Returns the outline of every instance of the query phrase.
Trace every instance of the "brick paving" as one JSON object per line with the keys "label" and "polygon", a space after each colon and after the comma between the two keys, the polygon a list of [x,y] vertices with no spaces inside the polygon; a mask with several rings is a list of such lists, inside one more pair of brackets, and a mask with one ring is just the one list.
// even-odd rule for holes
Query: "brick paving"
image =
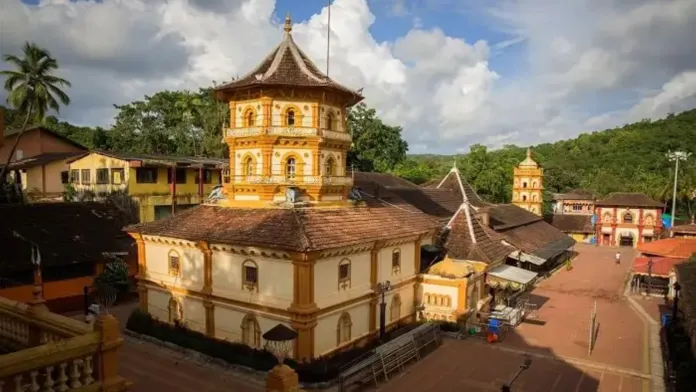
{"label": "brick paving", "polygon": [[[394,375],[390,382],[372,389],[373,391],[390,392],[405,392],[409,391],[430,392],[456,391],[479,392],[499,392],[502,385],[513,377],[525,359],[523,355],[497,350],[492,346],[472,341],[445,340],[443,346],[420,362],[411,366],[403,373]],[[585,392],[608,391],[638,392],[642,390],[644,382],[641,378],[610,371],[579,367],[556,360],[543,358],[533,358],[530,368],[522,373],[514,383],[512,389],[517,392]]]}
{"label": "brick paving", "polygon": [[[598,247],[580,244],[575,247],[579,254],[573,261],[573,269],[569,271],[563,269],[541,283],[531,292],[530,299],[539,305],[538,321],[544,325],[522,323],[508,335],[503,344],[532,351],[549,351],[555,355],[593,361],[615,367],[631,369],[641,372],[648,372],[646,338],[647,329],[645,323],[622,296],[635,252],[631,249],[621,249],[622,263],[616,266],[613,259],[618,248]],[[591,310],[597,301],[597,338],[592,353],[588,355]]]}

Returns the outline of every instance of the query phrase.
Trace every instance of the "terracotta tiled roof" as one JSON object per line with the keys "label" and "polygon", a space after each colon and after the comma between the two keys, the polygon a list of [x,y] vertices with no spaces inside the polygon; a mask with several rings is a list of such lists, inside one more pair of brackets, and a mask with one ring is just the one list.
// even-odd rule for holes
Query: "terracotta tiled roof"
{"label": "terracotta tiled roof", "polygon": [[541,219],[534,222],[504,230],[496,230],[507,242],[526,253],[536,255],[542,258],[547,259],[568,249],[574,245],[575,241],[570,237]]}
{"label": "terracotta tiled roof", "polygon": [[383,239],[388,239],[420,234],[439,230],[442,224],[426,214],[396,207],[384,206],[367,207],[250,209],[230,208],[208,205],[200,205],[161,220],[130,226],[123,230],[149,235],[183,239],[193,241],[205,240],[214,243],[254,246],[291,251],[310,251],[350,246]]}
{"label": "terracotta tiled roof", "polygon": [[677,237],[673,238],[668,238],[646,243],[639,244],[637,248],[639,252],[648,255],[676,258],[681,258],[685,259],[691,257],[696,251],[696,238],[684,238]]}
{"label": "terracotta tiled roof", "polygon": [[632,269],[634,273],[648,275],[649,263],[652,259],[653,264],[651,274],[655,276],[668,277],[673,268],[677,265],[683,263],[685,259],[674,258],[658,257],[648,258],[650,257],[637,257],[633,263]]}
{"label": "terracotta tiled roof", "polygon": [[[102,252],[129,252],[133,241],[126,233],[122,232],[122,227],[130,223],[126,215],[111,205],[100,203],[38,203],[21,205],[0,206],[0,272],[18,270],[31,269],[31,245],[26,241],[31,241],[37,244],[40,250],[42,266],[56,266],[87,262],[91,263],[102,260]],[[18,238],[15,233],[23,238]]]}
{"label": "terracotta tiled roof", "polygon": [[469,206],[463,204],[461,208],[453,218],[450,224],[450,231],[445,246],[450,257],[454,259],[463,260],[479,261],[487,263],[493,263],[504,260],[515,249],[502,243],[502,236],[485,226],[480,220],[475,217],[475,211]]}
{"label": "terracotta tiled roof", "polygon": [[594,233],[594,228],[591,223],[591,215],[574,215],[570,214],[566,215],[550,215],[545,217],[546,221],[556,228],[566,233]]}
{"label": "terracotta tiled roof", "polygon": [[593,200],[597,197],[590,191],[582,189],[574,189],[567,193],[554,194],[553,199],[556,200]]}
{"label": "terracotta tiled roof", "polygon": [[656,208],[665,206],[664,204],[654,200],[642,193],[624,193],[616,192],[614,193],[610,193],[606,198],[596,201],[596,205],[602,207],[604,206],[609,207],[654,207]]}
{"label": "terracotta tiled roof", "polygon": [[696,224],[692,223],[690,224],[674,226],[671,231],[674,233],[683,234],[696,234]]}
{"label": "terracotta tiled roof", "polygon": [[217,87],[215,91],[220,91],[260,86],[281,86],[314,87],[329,88],[351,96],[352,100],[351,104],[355,104],[363,99],[361,94],[334,81],[324,74],[318,68],[296,44],[289,29],[286,29],[286,33],[282,41],[259,65],[246,75],[236,80]]}
{"label": "terracotta tiled roof", "polygon": [[445,189],[452,191],[460,197],[460,203],[466,200],[472,207],[477,208],[493,205],[482,200],[471,185],[464,179],[459,170],[454,166],[450,171],[435,187],[433,182],[426,185],[430,188]]}
{"label": "terracotta tiled roof", "polygon": [[503,230],[543,220],[543,218],[518,206],[511,204],[504,204],[502,205],[491,205],[483,210],[489,213],[490,225],[495,231]]}

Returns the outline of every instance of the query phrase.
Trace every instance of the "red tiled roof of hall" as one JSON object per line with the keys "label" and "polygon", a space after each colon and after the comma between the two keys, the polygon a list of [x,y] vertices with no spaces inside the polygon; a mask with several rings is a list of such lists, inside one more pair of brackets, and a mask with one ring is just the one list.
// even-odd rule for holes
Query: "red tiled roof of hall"
{"label": "red tiled roof of hall", "polygon": [[658,208],[665,207],[663,203],[652,199],[643,193],[629,193],[616,192],[608,194],[605,198],[596,201],[594,205],[601,207],[651,207]]}
{"label": "red tiled roof of hall", "polygon": [[126,227],[124,230],[141,234],[215,243],[265,247],[290,251],[311,251],[363,244],[372,241],[403,237],[435,231],[441,229],[441,223],[426,214],[402,208],[385,206],[364,207],[310,208],[262,208],[252,209],[232,208],[209,205],[201,205],[186,210],[165,219]]}
{"label": "red tiled roof of hall", "polygon": [[650,260],[652,260],[653,264],[651,272],[652,275],[659,276],[668,277],[673,268],[677,265],[683,263],[686,259],[679,258],[659,257],[637,257],[633,263],[632,269],[634,273],[643,274],[647,275]]}
{"label": "red tiled roof of hall", "polygon": [[647,255],[651,255],[674,258],[689,258],[692,254],[696,253],[696,238],[669,238],[647,243],[639,244],[637,248],[639,252]]}
{"label": "red tiled roof of hall", "polygon": [[696,234],[696,224],[692,223],[689,224],[673,226],[672,232],[676,233],[691,234]]}

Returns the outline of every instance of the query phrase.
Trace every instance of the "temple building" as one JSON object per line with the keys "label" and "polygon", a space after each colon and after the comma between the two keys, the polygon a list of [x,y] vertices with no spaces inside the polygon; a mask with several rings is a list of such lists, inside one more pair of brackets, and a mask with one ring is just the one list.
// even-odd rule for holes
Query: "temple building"
{"label": "temple building", "polygon": [[[346,159],[352,138],[346,127],[347,110],[364,97],[325,76],[293,41],[291,21],[287,17],[283,42],[248,75],[216,88],[216,96],[230,106],[230,120],[223,137],[229,148],[229,181],[205,203],[156,221],[126,227],[138,246],[140,308],[162,321],[176,323],[218,339],[242,342],[253,347],[264,347],[263,333],[281,322],[298,333],[291,356],[299,360],[308,360],[358,345],[377,336],[381,308],[388,328],[423,317],[453,320],[530,287],[539,272],[549,269],[565,257],[575,241],[545,222],[538,214],[513,205],[493,205],[482,200],[454,167],[438,184],[425,188],[385,173],[347,173]],[[541,191],[541,169],[533,169],[530,156],[522,165],[530,183],[526,189]]]}
{"label": "temple building", "polygon": [[593,218],[595,210],[595,203],[596,197],[592,192],[582,189],[576,189],[566,193],[553,195],[552,214],[546,217],[546,220],[558,229],[569,235],[578,242],[590,243],[594,243],[595,239],[595,228],[593,222]]}
{"label": "temple building", "polygon": [[662,219],[663,203],[654,200],[642,193],[617,193],[610,193],[606,198],[596,201],[596,232],[597,244],[605,246],[625,246],[636,247],[640,244],[658,239],[662,230]]}
{"label": "temple building", "polygon": [[347,109],[363,99],[362,95],[326,77],[293,41],[291,20],[286,18],[283,42],[248,75],[216,88],[216,96],[230,107],[229,125],[222,136],[229,147],[230,180],[210,203],[185,210],[170,217],[125,228],[138,243],[140,307],[162,321],[177,322],[216,338],[245,343],[253,347],[263,347],[262,334],[280,322],[298,332],[292,356],[303,361],[358,344],[377,335],[381,294],[376,289],[379,282],[390,289],[384,297],[389,309],[388,326],[415,319],[421,246],[431,243],[443,224],[427,214],[413,212],[370,199],[363,200],[346,169],[346,157],[352,138],[346,127]]}
{"label": "temple building", "polygon": [[513,204],[533,213],[538,215],[542,215],[543,209],[543,169],[532,158],[532,153],[531,148],[528,148],[526,158],[514,168],[513,177],[514,179],[512,200]]}

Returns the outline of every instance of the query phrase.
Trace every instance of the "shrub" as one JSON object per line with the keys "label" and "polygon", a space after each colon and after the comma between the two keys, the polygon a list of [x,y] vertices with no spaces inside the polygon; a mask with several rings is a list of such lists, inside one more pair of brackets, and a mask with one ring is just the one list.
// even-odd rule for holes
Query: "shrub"
{"label": "shrub", "polygon": [[[211,357],[220,359],[230,364],[240,365],[261,371],[267,371],[271,369],[277,364],[277,360],[269,351],[254,349],[244,344],[226,341],[209,337],[202,333],[188,329],[181,325],[173,325],[156,320],[148,313],[135,309],[127,321],[126,328],[134,332],[145,335],[205,354]],[[321,358],[308,362],[299,363],[291,359],[286,359],[285,363],[297,371],[301,383],[314,383],[330,381],[337,378],[343,366],[362,356],[381,343],[376,340],[363,347],[348,349],[331,356]],[[419,324],[409,324],[388,332],[384,341],[391,340],[415,328]]]}

